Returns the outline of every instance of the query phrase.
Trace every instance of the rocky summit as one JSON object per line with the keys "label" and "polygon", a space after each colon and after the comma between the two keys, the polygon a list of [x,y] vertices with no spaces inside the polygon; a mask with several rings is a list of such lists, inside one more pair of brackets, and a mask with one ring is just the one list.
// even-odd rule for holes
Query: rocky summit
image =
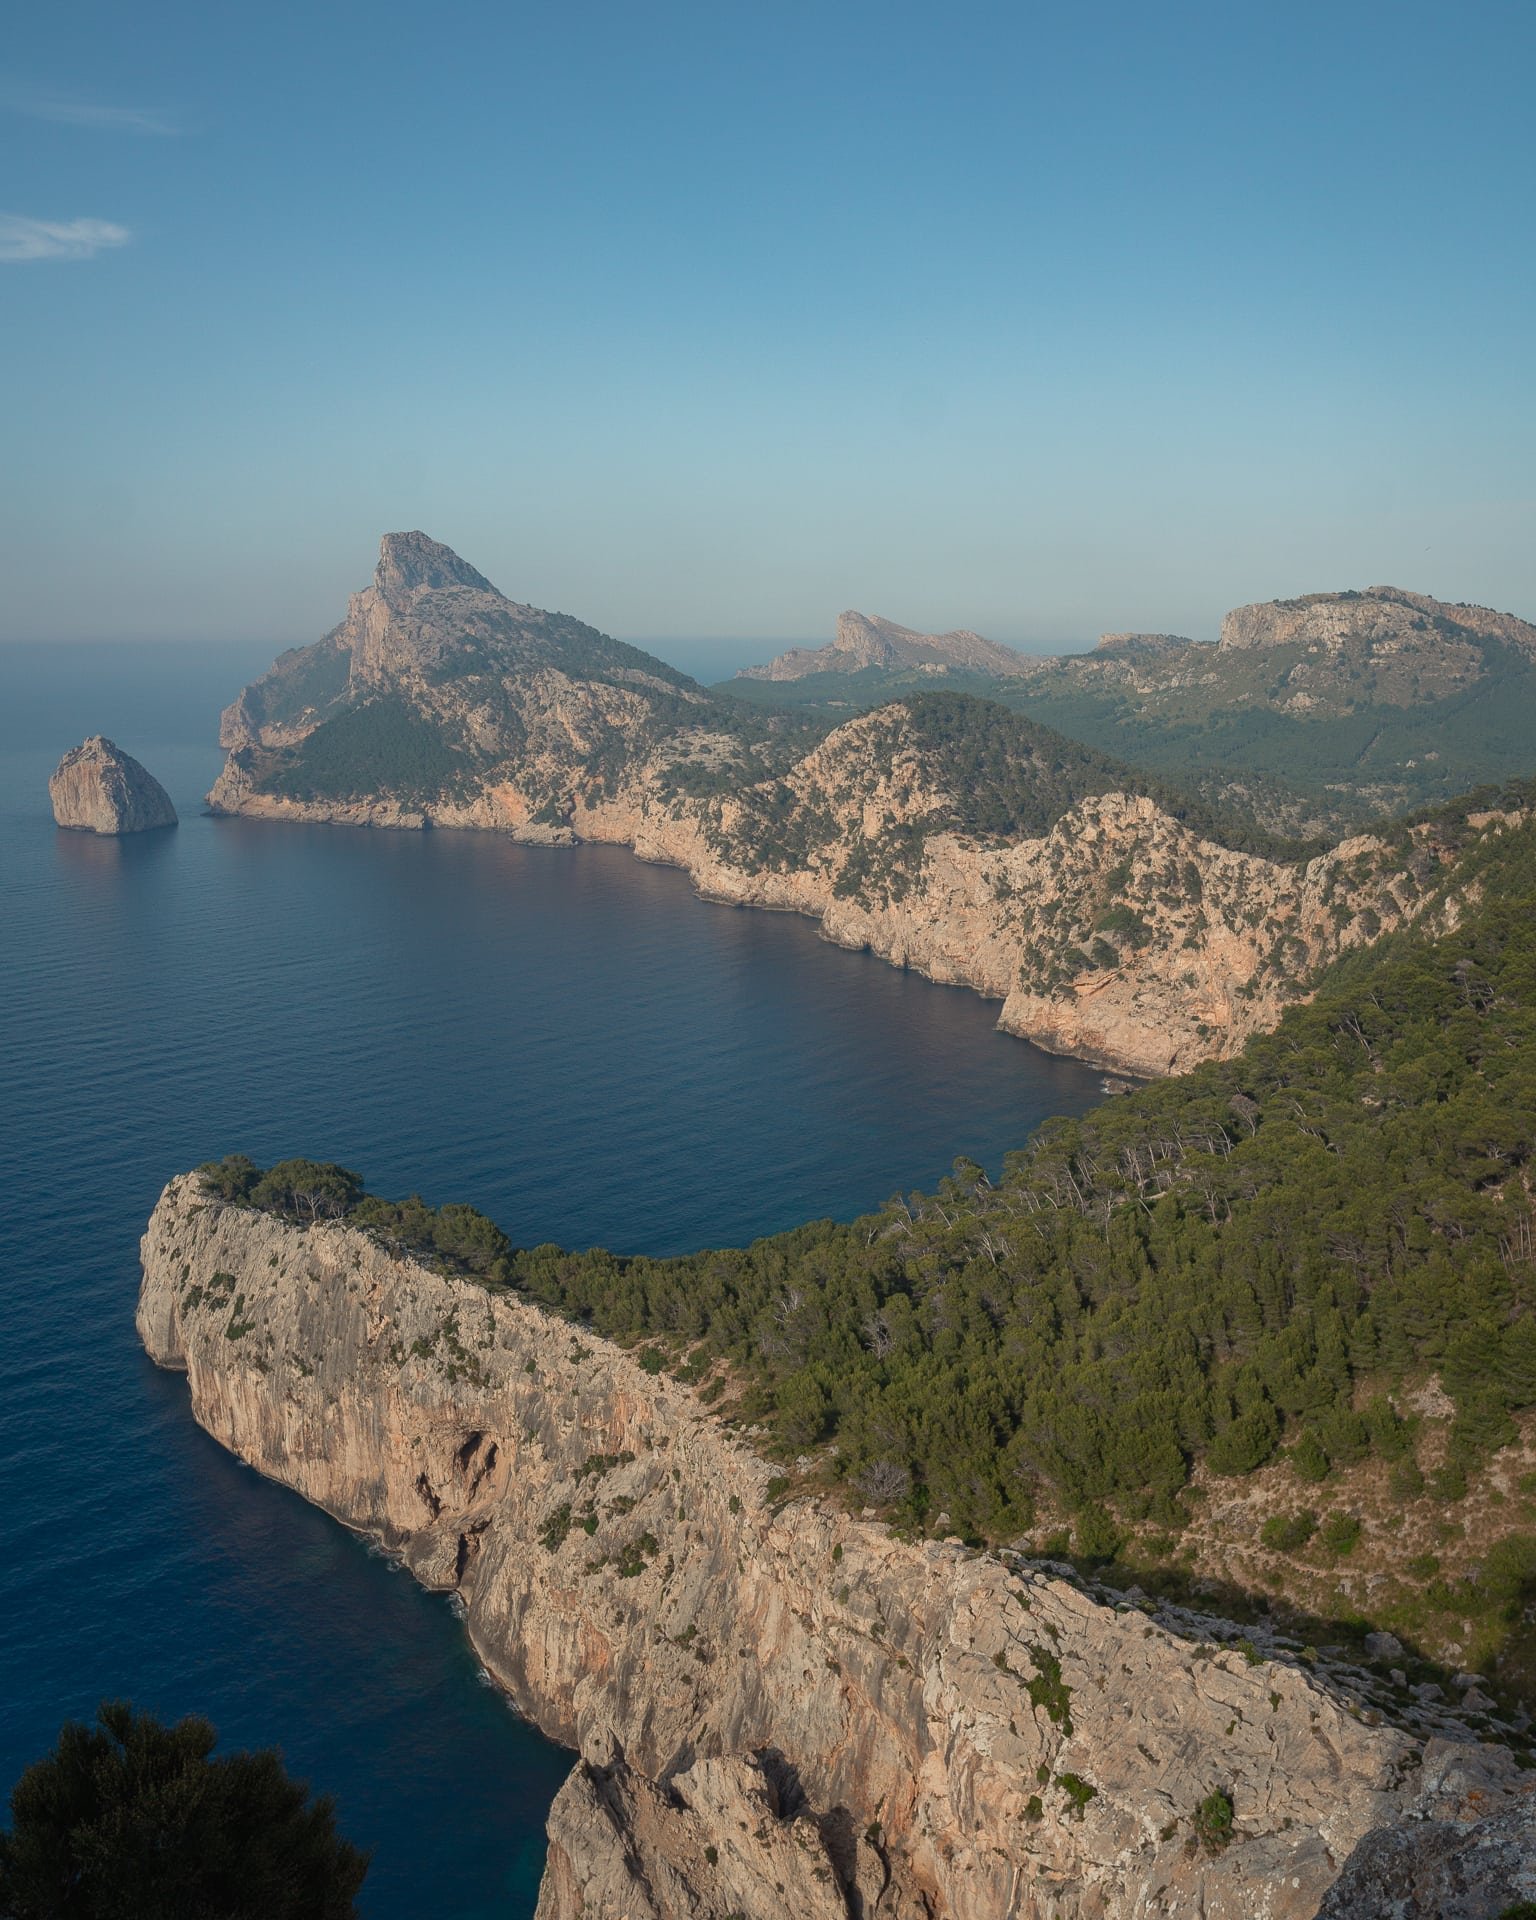
{"label": "rocky summit", "polygon": [[[807,913],[836,942],[1002,1001],[1001,1025],[1045,1047],[1139,1074],[1163,1074],[1237,1052],[1251,1032],[1268,1029],[1337,954],[1417,917],[1441,882],[1452,852],[1436,824],[1352,837],[1323,850],[1286,844],[996,703],[924,688],[834,726],[712,695],[659,660],[568,617],[511,601],[439,543],[415,533],[386,536],[373,586],[353,595],[346,619],[316,646],[286,654],[225,711],[221,736],[230,758],[208,801],[216,812],[380,826],[484,828],[530,842],[629,844],[641,858],[682,867],[706,897]],[[1178,641],[1165,653],[1105,653],[1120,664],[1179,657]],[[1495,806],[1476,817],[1501,832],[1507,815]]]}
{"label": "rocky summit", "polygon": [[55,820],[60,827],[106,835],[121,835],[177,825],[177,814],[167,792],[144,766],[103,735],[94,735],[65,755],[49,781],[49,792]]}
{"label": "rocky summit", "polygon": [[1112,753],[1287,834],[1336,835],[1529,771],[1527,742],[1536,726],[1536,625],[1515,615],[1389,585],[1241,605],[1224,616],[1219,644],[1158,632],[1106,632],[1092,651],[1051,657],[1011,654],[1005,667],[953,651],[944,658],[858,645],[858,635],[816,652],[797,650],[730,683],[740,697],[839,717],[939,683],[1001,701],[1083,744]]}
{"label": "rocky summit", "polygon": [[849,610],[839,615],[834,641],[819,649],[793,648],[762,666],[743,669],[739,679],[783,682],[825,673],[855,673],[871,668],[890,670],[914,669],[924,672],[962,671],[973,674],[1006,677],[1029,673],[1032,662],[1017,651],[964,629],[936,635],[908,629],[884,618]]}

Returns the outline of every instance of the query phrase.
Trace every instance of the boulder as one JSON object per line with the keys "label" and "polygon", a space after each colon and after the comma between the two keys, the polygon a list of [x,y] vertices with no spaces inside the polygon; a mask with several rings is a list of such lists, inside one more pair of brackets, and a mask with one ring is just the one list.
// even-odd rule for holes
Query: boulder
{"label": "boulder", "polygon": [[1482,1820],[1427,1820],[1390,1826],[1365,1835],[1319,1908],[1317,1920],[1495,1920],[1512,1911],[1522,1914],[1536,1895],[1536,1797],[1527,1796]]}

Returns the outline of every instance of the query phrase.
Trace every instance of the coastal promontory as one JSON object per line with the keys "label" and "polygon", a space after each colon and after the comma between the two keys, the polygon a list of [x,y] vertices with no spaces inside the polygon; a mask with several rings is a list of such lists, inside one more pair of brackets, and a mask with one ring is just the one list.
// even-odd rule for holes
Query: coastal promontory
{"label": "coastal promontory", "polygon": [[[537,843],[612,842],[686,871],[705,898],[804,912],[831,941],[998,1000],[1001,1026],[1046,1048],[1134,1074],[1163,1075],[1236,1054],[1251,1033],[1268,1030],[1335,958],[1417,918],[1457,857],[1461,831],[1429,819],[1336,840],[1291,841],[999,704],[949,691],[916,691],[852,717],[768,711],[709,692],[661,661],[572,619],[507,599],[451,550],[417,532],[386,535],[372,586],[353,596],[345,621],[319,643],[284,655],[224,712],[220,736],[229,760],[208,798],[214,813],[402,828],[478,828]],[[1504,815],[1478,807],[1473,817],[1497,828]],[[1144,644],[1103,660],[1144,660]]]}
{"label": "coastal promontory", "polygon": [[[734,1912],[753,1920],[789,1912],[846,1920],[1139,1920],[1176,1912],[1220,1920],[1310,1920],[1348,1859],[1372,1836],[1409,1832],[1454,1851],[1471,1822],[1503,1815],[1528,1835],[1531,1798],[1508,1754],[1452,1727],[1427,1739],[1366,1706],[1358,1686],[1291,1652],[1133,1595],[1090,1595],[1055,1567],[950,1541],[902,1538],[873,1518],[800,1494],[684,1384],[593,1332],[515,1295],[440,1271],[342,1222],[292,1220],[222,1200],[195,1174],[170,1182],[145,1233],[138,1331],[158,1364],[187,1371],[194,1416],[226,1448],[353,1526],[380,1537],[426,1585],[458,1593],[477,1654],[525,1714],[580,1757],[553,1810],[540,1920],[668,1920]],[[1394,1910],[1365,1902],[1356,1920]]]}
{"label": "coastal promontory", "polygon": [[55,821],[62,828],[115,836],[175,826],[179,820],[168,793],[141,763],[103,735],[93,735],[64,755],[48,784]]}

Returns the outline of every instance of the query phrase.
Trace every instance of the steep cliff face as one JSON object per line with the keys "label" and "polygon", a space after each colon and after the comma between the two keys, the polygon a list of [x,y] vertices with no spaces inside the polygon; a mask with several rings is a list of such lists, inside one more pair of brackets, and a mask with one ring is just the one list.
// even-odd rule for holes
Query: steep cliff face
{"label": "steep cliff face", "polygon": [[[870,1522],[796,1498],[685,1389],[570,1323],[395,1256],[358,1231],[324,1223],[307,1229],[214,1200],[188,1175],[167,1186],[144,1237],[138,1329],[159,1364],[187,1369],[194,1415],[226,1447],[354,1526],[378,1533],[430,1585],[458,1589],[480,1657],[526,1713],[583,1757],[554,1807],[542,1918],[800,1913],[886,1920],[1114,1920],[1186,1911],[1214,1920],[1307,1920],[1362,1837],[1413,1812],[1451,1820],[1495,1811],[1515,1778],[1500,1752],[1415,1739],[1372,1718],[1303,1668],[1184,1637],[1141,1607],[1101,1605],[1040,1567],[935,1543],[904,1543]],[[1229,1796],[1236,1836],[1218,1851],[1200,1841],[1195,1814],[1213,1792]]]}
{"label": "steep cliff face", "polygon": [[1304,644],[1342,653],[1354,644],[1384,658],[1407,650],[1433,646],[1432,634],[1447,642],[1467,635],[1495,639],[1536,653],[1536,626],[1513,615],[1465,603],[1444,603],[1431,596],[1389,586],[1377,586],[1358,591],[1313,594],[1294,599],[1251,604],[1231,610],[1223,619],[1219,644],[1223,651]]}
{"label": "steep cliff face", "polygon": [[[1251,1033],[1268,1028],[1336,954],[1414,916],[1439,878],[1434,828],[1397,847],[1356,837],[1304,867],[1230,848],[1171,813],[1134,771],[998,708],[950,695],[919,695],[850,720],[807,749],[787,721],[753,725],[660,663],[567,619],[509,602],[447,549],[416,534],[387,537],[373,588],[355,596],[346,622],[316,648],[285,658],[225,713],[229,763],[209,798],[216,811],[393,827],[453,826],[500,831],[529,842],[609,841],[685,870],[706,897],[795,910],[819,918],[828,939],[1003,1001],[1000,1025],[1044,1046],[1145,1075],[1233,1054]],[[1163,671],[1179,648],[1136,644],[1103,654],[1127,672]]]}
{"label": "steep cliff face", "polygon": [[164,789],[142,764],[103,736],[92,736],[64,756],[48,783],[55,821],[61,827],[107,835],[120,835],[177,825],[176,809]]}

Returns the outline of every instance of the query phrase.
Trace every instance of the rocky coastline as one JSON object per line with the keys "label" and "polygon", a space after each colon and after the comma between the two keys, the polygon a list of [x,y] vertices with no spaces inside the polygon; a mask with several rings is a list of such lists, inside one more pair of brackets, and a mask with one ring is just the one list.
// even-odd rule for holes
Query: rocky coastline
{"label": "rocky coastline", "polygon": [[[812,745],[783,751],[704,690],[660,662],[571,620],[510,601],[451,551],[421,534],[386,535],[374,580],[327,639],[283,658],[224,711],[219,738],[230,756],[207,801],[216,815],[410,829],[445,827],[497,832],[533,845],[609,842],[685,871],[704,899],[802,912],[818,921],[826,938],[997,1001],[1003,1030],[1116,1072],[1156,1077],[1235,1055],[1253,1033],[1270,1030],[1336,957],[1414,919],[1441,889],[1455,852],[1431,820],[1400,832],[1355,835],[1309,859],[1294,859],[1262,834],[1221,840],[1168,794],[1137,790],[1135,772],[982,702],[926,714],[902,701],[847,719]],[[1266,631],[1252,608],[1244,635]],[[1394,617],[1426,617],[1382,600]]]}
{"label": "rocky coastline", "polygon": [[[793,1912],[868,1920],[1121,1920],[1184,1912],[1215,1920],[1310,1920],[1363,1841],[1378,1863],[1417,1847],[1440,1859],[1478,1821],[1531,1837],[1531,1798],[1504,1750],[1398,1728],[1307,1665],[1202,1634],[1134,1599],[1095,1599],[1048,1567],[947,1542],[901,1540],[874,1520],[801,1496],[687,1388],[620,1348],[526,1302],[435,1271],[339,1223],[307,1226],[216,1200],[192,1174],[169,1183],[143,1237],[138,1331],[156,1363],[187,1371],[194,1417],[237,1456],[392,1548],[425,1584],[459,1593],[479,1657],[524,1713],[581,1757],[554,1805],[540,1920]],[[1232,1834],[1214,1843],[1199,1810],[1215,1794],[1231,1807]]]}

